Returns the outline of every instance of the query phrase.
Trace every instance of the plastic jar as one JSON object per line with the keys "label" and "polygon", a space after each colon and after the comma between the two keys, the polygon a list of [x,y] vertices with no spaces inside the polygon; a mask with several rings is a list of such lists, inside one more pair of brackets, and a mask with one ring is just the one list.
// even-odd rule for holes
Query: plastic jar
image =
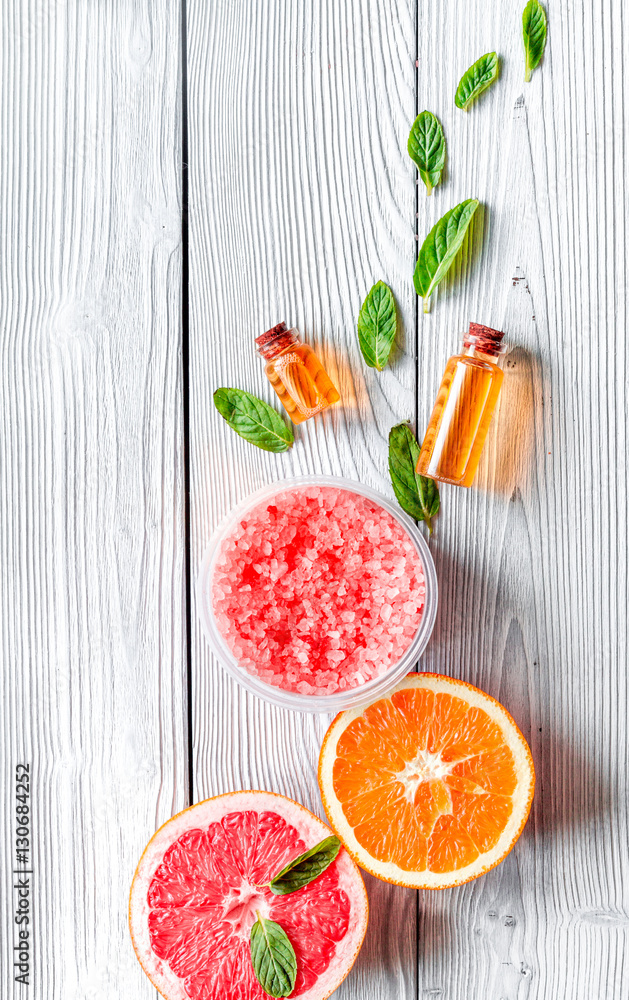
{"label": "plastic jar", "polygon": [[[196,584],[197,607],[203,631],[213,652],[221,664],[244,688],[274,705],[304,712],[336,712],[359,706],[388,691],[411,670],[426,647],[434,626],[438,599],[437,579],[433,560],[428,547],[420,530],[413,520],[395,503],[369,487],[341,477],[307,476],[282,481],[257,491],[234,509],[216,530],[205,552]],[[402,657],[382,675],[353,688],[328,694],[301,694],[268,684],[248,672],[233,655],[219,629],[213,613],[212,600],[212,583],[214,568],[223,540],[231,534],[245,515],[263,502],[272,500],[275,495],[297,488],[310,486],[333,487],[362,495],[386,510],[403,528],[416,548],[423,566],[425,581],[424,607],[418,629]]]}

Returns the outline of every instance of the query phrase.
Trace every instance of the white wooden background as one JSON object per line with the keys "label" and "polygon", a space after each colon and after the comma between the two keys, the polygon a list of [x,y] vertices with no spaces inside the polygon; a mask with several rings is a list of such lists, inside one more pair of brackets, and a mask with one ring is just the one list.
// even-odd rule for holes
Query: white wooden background
{"label": "white wooden background", "polygon": [[[237,788],[262,787],[289,794],[321,813],[316,783],[317,752],[328,720],[275,710],[240,691],[210,657],[185,593],[214,526],[235,503],[265,483],[308,472],[342,474],[391,493],[386,470],[387,430],[402,418],[425,426],[443,367],[470,319],[506,329],[510,347],[502,400],[475,489],[442,491],[442,511],[431,543],[442,593],[436,629],[421,666],[476,683],[506,704],[531,742],[539,779],[531,821],[506,863],[471,885],[441,893],[415,893],[367,879],[373,915],[361,957],[337,996],[346,1000],[624,1000],[629,994],[627,650],[627,153],[629,20],[621,0],[548,0],[549,42],[543,65],[524,86],[519,0],[191,0],[156,4],[150,0],[5,0],[0,9],[0,488],[2,859],[1,993],[22,1000],[139,1000],[156,996],[133,956],[126,928],[126,894],[141,848],[161,821],[194,799]],[[282,319],[298,326],[327,361],[345,405],[303,427],[290,454],[270,457],[233,436],[212,408],[212,391],[223,383],[270,396],[251,343],[256,334]],[[34,971],[29,989],[14,987],[12,965],[13,772],[22,760],[34,770]],[[463,258],[424,318],[411,285],[417,242],[446,209],[473,195],[484,204]],[[362,297],[379,277],[394,288],[402,323],[393,365],[380,375],[362,365],[353,331]],[[427,201],[405,149],[409,125],[424,106],[440,115],[449,144],[445,181]],[[463,69],[491,48],[502,55],[501,79],[466,116],[455,109],[452,96]],[[180,236],[184,176],[188,182],[189,268]],[[188,163],[181,164],[184,123],[188,132]]]}

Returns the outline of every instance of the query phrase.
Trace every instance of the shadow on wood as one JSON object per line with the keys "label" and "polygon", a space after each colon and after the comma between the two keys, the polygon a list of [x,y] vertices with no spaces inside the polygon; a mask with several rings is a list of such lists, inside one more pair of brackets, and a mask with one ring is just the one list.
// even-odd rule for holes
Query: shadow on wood
{"label": "shadow on wood", "polygon": [[504,379],[498,405],[492,421],[474,485],[476,488],[508,497],[512,496],[515,490],[525,491],[534,462],[534,398],[535,368],[540,365],[539,357],[521,347],[517,347],[507,353],[503,361]]}

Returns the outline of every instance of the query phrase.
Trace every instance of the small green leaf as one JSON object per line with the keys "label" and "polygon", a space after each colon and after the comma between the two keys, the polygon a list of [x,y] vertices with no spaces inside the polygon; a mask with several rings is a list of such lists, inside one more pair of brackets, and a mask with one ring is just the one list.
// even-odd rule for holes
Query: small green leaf
{"label": "small green leaf", "polygon": [[458,108],[467,111],[471,103],[478,98],[481,93],[485,91],[498,76],[499,66],[499,58],[495,52],[491,52],[480,57],[464,74],[459,82],[455,97],[455,103]]}
{"label": "small green leaf", "polygon": [[420,475],[415,471],[420,453],[420,447],[408,424],[402,423],[391,428],[389,439],[389,471],[396,498],[403,510],[419,521],[424,520],[431,534],[432,532],[432,518],[439,512],[440,502],[437,484],[434,480]]}
{"label": "small green leaf", "polygon": [[286,933],[280,925],[269,919],[264,918],[257,912],[257,918],[251,929],[250,940],[251,960],[255,975],[263,990],[271,996],[276,998],[289,996],[294,991],[297,969],[297,963],[294,949]]}
{"label": "small green leaf", "polygon": [[523,34],[523,41],[525,53],[525,82],[529,82],[532,70],[538,66],[542,58],[545,48],[547,33],[547,20],[545,11],[538,0],[529,0],[523,12],[522,18]]}
{"label": "small green leaf", "polygon": [[286,865],[269,883],[270,890],[277,895],[283,895],[291,893],[304,887],[321,875],[336,858],[341,846],[340,840],[335,836],[330,836]]}
{"label": "small green leaf", "polygon": [[361,308],[358,320],[358,338],[363,358],[368,366],[381,371],[386,365],[395,339],[397,325],[397,317],[394,297],[390,288],[383,281],[378,281],[371,289]]}
{"label": "small green leaf", "polygon": [[468,199],[447,212],[436,224],[425,239],[420,250],[414,274],[414,284],[417,292],[424,300],[424,312],[428,312],[430,296],[449,269],[462,245],[466,232],[479,203],[477,199]]}
{"label": "small green leaf", "polygon": [[294,437],[292,429],[270,405],[254,396],[242,390],[234,388],[218,388],[213,397],[216,408],[234,431],[247,441],[264,450],[278,453],[286,451],[293,443]]}
{"label": "small green leaf", "polygon": [[435,115],[428,111],[422,111],[415,120],[411,129],[408,141],[408,153],[417,166],[421,177],[426,186],[428,196],[434,187],[439,183],[442,171],[445,164],[446,144],[442,127]]}

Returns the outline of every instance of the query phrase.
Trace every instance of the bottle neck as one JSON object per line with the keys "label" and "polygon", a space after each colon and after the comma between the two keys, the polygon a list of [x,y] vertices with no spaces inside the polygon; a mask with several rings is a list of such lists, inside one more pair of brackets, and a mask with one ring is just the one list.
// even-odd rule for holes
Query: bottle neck
{"label": "bottle neck", "polygon": [[466,357],[471,357],[496,364],[499,358],[501,352],[492,353],[481,351],[473,345],[467,346],[463,346],[462,355]]}
{"label": "bottle neck", "polygon": [[503,332],[475,323],[470,323],[469,330],[465,335],[463,341],[463,352],[465,356],[476,357],[482,360],[495,363],[505,348],[502,344]]}
{"label": "bottle neck", "polygon": [[286,323],[282,322],[256,338],[255,343],[257,352],[267,361],[272,360],[299,342],[299,337],[297,329],[288,329]]}

